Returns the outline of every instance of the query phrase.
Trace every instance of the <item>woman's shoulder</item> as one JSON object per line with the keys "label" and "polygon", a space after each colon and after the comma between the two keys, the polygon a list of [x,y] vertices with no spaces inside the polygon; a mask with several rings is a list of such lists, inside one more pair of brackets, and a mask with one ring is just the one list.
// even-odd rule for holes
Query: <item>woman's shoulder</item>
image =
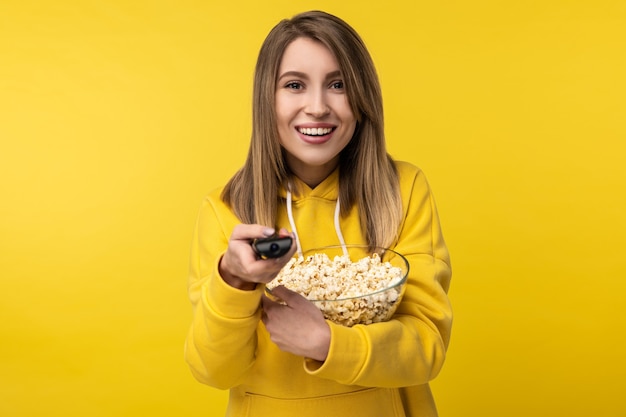
{"label": "woman's shoulder", "polygon": [[227,207],[222,198],[222,194],[225,187],[224,186],[220,186],[209,190],[204,196],[202,203],[203,207],[211,207],[214,209],[212,210],[221,211],[228,208]]}
{"label": "woman's shoulder", "polygon": [[206,198],[212,200],[221,200],[221,196],[225,188],[226,187],[222,185],[209,190],[207,194],[206,193]]}
{"label": "woman's shoulder", "polygon": [[206,216],[220,219],[220,224],[232,224],[233,226],[239,222],[237,218],[228,204],[226,204],[222,198],[222,193],[225,187],[221,186],[210,190],[205,194],[201,204],[200,213],[201,218]]}
{"label": "woman's shoulder", "polygon": [[394,161],[396,166],[401,192],[404,195],[421,195],[430,193],[430,187],[426,176],[419,166],[406,161]]}
{"label": "woman's shoulder", "polygon": [[413,178],[423,173],[422,172],[421,169],[416,165],[410,162],[406,161],[398,160],[394,160],[394,163],[398,172],[399,176],[401,180],[405,180],[407,178]]}

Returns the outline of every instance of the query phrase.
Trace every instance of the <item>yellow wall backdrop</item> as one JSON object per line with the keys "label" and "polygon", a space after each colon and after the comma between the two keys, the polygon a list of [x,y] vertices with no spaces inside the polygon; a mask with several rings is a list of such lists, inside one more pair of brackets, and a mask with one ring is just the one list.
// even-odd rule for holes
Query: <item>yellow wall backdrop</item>
{"label": "yellow wall backdrop", "polygon": [[0,416],[223,416],[227,393],[198,384],[183,361],[183,345],[191,314],[186,295],[187,258],[194,221],[203,194],[226,181],[244,159],[249,139],[252,74],[258,48],[269,29],[280,19],[308,9],[323,9],[345,18],[361,33],[376,60],[384,91],[389,149],[394,156],[421,165],[433,186],[453,260],[454,276],[451,294],[457,316],[447,365],[433,384],[442,417],[481,416],[626,416],[623,394],[626,373],[625,308],[626,280],[626,4],[623,0],[467,1],[251,1],[1,0],[0,15]]}

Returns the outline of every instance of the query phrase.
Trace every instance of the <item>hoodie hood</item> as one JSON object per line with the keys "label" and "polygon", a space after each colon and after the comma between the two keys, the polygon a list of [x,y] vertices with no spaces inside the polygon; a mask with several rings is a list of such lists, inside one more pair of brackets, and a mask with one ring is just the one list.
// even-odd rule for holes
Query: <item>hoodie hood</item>
{"label": "hoodie hood", "polygon": [[343,249],[343,253],[347,255],[346,244],[340,226],[340,202],[338,197],[339,183],[339,178],[338,169],[335,169],[329,176],[313,189],[296,177],[295,176],[291,185],[286,189],[281,189],[280,196],[285,198],[288,218],[292,231],[295,236],[297,247],[297,252],[299,256],[303,256],[302,248],[298,234],[293,214],[293,202],[311,198],[325,199],[331,201],[336,201],[334,216],[334,224],[336,233]]}
{"label": "hoodie hood", "polygon": [[294,176],[292,177],[290,190],[289,190],[283,186],[279,191],[279,196],[283,198],[287,198],[287,192],[291,191],[293,201],[298,201],[310,198],[319,198],[333,201],[337,200],[339,191],[339,170],[335,169],[330,175],[314,188],[309,187],[305,182]]}

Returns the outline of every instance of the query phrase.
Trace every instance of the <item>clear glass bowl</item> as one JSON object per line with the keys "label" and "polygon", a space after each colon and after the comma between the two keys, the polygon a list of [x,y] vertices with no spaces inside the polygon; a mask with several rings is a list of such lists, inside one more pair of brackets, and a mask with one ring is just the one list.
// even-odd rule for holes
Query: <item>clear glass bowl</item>
{"label": "clear glass bowl", "polygon": [[[271,288],[277,285],[283,285],[289,289],[299,293],[312,302],[321,310],[325,318],[339,324],[350,327],[359,324],[368,324],[390,320],[395,312],[404,294],[409,267],[409,263],[404,256],[390,249],[376,247],[371,249],[364,245],[339,245],[312,249],[305,252],[302,257],[295,256],[283,269],[274,281],[268,284],[267,291],[271,296]],[[344,257],[337,262],[334,257]],[[344,247],[349,259],[345,258]]]}

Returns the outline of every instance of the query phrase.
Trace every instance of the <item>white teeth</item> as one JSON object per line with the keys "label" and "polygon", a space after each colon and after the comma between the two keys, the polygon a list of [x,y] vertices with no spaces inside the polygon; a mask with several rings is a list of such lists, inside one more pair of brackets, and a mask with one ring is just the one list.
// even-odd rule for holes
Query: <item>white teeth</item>
{"label": "white teeth", "polygon": [[328,134],[332,131],[332,128],[298,128],[299,132],[310,136],[320,136]]}

